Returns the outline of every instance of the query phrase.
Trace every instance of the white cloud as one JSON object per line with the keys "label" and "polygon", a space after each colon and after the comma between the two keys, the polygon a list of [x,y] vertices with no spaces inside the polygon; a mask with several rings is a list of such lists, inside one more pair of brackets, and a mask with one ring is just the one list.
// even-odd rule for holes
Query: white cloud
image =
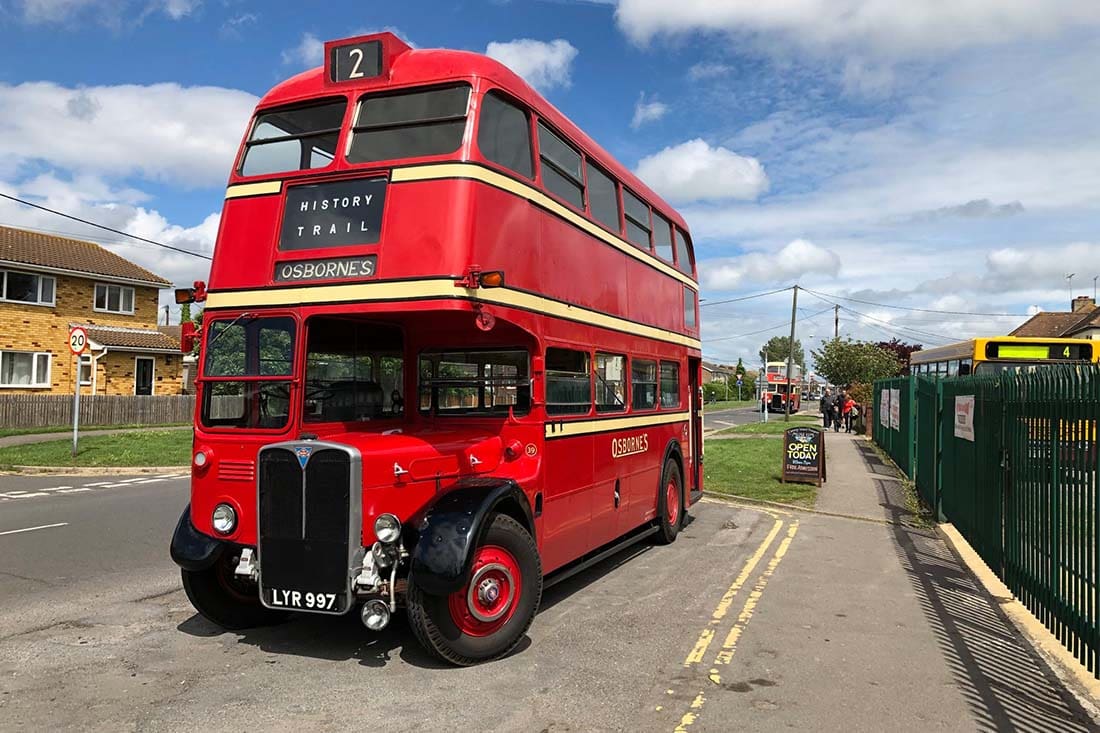
{"label": "white cloud", "polygon": [[803,239],[795,239],[776,252],[753,252],[736,257],[700,261],[698,265],[702,286],[710,290],[725,291],[734,290],[746,283],[761,284],[786,284],[807,274],[836,276],[840,273],[841,260],[837,253]]}
{"label": "white cloud", "polygon": [[322,65],[324,52],[324,42],[313,34],[308,32],[303,34],[299,43],[295,46],[282,52],[283,63],[303,68],[311,68]]}
{"label": "white cloud", "polygon": [[21,8],[23,21],[30,23],[66,23],[88,18],[108,26],[117,26],[127,22],[140,24],[150,13],[161,12],[173,20],[180,20],[193,14],[201,5],[201,0],[156,0],[150,3],[140,3],[133,0],[22,0],[15,4]]}
{"label": "white cloud", "polygon": [[686,202],[708,200],[753,199],[768,189],[769,181],[761,163],[754,158],[742,156],[724,147],[712,147],[701,139],[694,139],[663,150],[639,161],[636,172],[649,185],[672,202]]}
{"label": "white cloud", "polygon": [[249,93],[217,87],[184,87],[174,83],[67,88],[47,81],[11,85],[0,84],[0,109],[19,110],[19,114],[0,115],[0,169],[6,164],[13,170],[29,165],[43,163],[68,170],[109,176],[138,175],[148,179],[188,186],[208,186],[224,184],[247,122],[258,99]]}
{"label": "white cloud", "polygon": [[649,122],[653,122],[659,120],[665,116],[669,110],[668,106],[654,98],[647,101],[644,91],[640,95],[635,107],[633,118],[630,127],[636,129]]}
{"label": "white cloud", "polygon": [[765,36],[802,48],[823,49],[842,47],[890,57],[897,57],[1026,39],[1048,37],[1061,31],[1100,24],[1100,4],[1078,0],[1013,1],[999,0],[966,0],[959,2],[899,2],[895,0],[776,0],[768,3],[757,0],[679,0],[672,11],[665,0],[621,0],[615,13],[619,26],[633,40],[644,43],[659,35],[673,35],[701,31],[728,32],[748,37]]}
{"label": "white cloud", "polygon": [[558,39],[548,42],[526,39],[518,39],[508,42],[490,42],[484,53],[504,64],[538,90],[545,91],[555,87],[569,87],[571,83],[571,66],[578,53],[577,49],[564,39]]}
{"label": "white cloud", "polygon": [[695,64],[688,69],[688,78],[695,81],[717,78],[725,75],[733,71],[733,67],[729,65],[720,63],[709,63],[701,62]]}

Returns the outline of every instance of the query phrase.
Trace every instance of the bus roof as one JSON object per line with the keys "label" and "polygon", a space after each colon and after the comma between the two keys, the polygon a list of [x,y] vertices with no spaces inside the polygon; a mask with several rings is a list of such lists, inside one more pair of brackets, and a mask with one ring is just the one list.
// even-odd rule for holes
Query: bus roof
{"label": "bus roof", "polygon": [[326,83],[324,67],[313,68],[279,83],[263,96],[257,106],[257,110],[288,105],[319,98],[348,95],[355,96],[371,91],[402,87],[420,86],[461,79],[484,79],[501,88],[548,122],[620,181],[626,187],[647,201],[681,229],[688,231],[687,223],[672,206],[638,178],[519,76],[499,61],[478,53],[443,49],[412,49],[391,32],[356,37],[356,40],[378,39],[396,51],[384,76],[357,82],[345,82],[337,86]]}

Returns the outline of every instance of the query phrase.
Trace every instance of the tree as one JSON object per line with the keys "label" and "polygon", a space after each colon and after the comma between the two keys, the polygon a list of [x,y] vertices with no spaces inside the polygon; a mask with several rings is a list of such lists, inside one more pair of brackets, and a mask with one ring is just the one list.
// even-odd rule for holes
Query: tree
{"label": "tree", "polygon": [[893,351],[881,348],[869,342],[833,339],[824,343],[822,350],[812,352],[816,366],[816,370],[832,383],[838,385],[849,385],[857,383],[871,384],[878,379],[890,378],[900,374],[902,366],[897,356]]}
{"label": "tree", "polygon": [[735,368],[735,374],[740,375],[745,375],[745,368],[743,364],[743,361],[740,357]]}
{"label": "tree", "polygon": [[893,352],[897,357],[902,366],[901,376],[909,376],[909,370],[910,358],[912,353],[923,349],[922,344],[909,344],[894,338],[889,341],[883,341],[876,344],[879,348]]}
{"label": "tree", "polygon": [[[790,340],[788,336],[774,336],[760,350],[759,355],[763,361],[787,361],[790,350]],[[796,339],[794,345],[793,361],[805,371],[805,355],[800,340]]]}
{"label": "tree", "polygon": [[184,322],[192,320],[191,311],[191,303],[182,303],[180,306],[180,320],[181,326]]}

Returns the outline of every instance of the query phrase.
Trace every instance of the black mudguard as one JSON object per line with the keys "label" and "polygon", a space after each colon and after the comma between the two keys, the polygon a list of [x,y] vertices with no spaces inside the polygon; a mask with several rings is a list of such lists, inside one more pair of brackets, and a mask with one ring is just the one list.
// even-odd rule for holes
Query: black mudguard
{"label": "black mudguard", "polygon": [[172,538],[170,552],[172,560],[183,569],[194,572],[205,570],[217,561],[228,544],[198,532],[191,522],[190,515],[190,504],[188,504],[182,513]]}
{"label": "black mudguard", "polygon": [[486,519],[501,502],[512,499],[521,507],[526,516],[526,526],[534,527],[529,503],[525,494],[514,481],[507,479],[477,478],[460,481],[455,487],[440,495],[426,510],[418,526],[418,536],[411,554],[410,580],[430,595],[446,595],[461,589],[469,572],[473,551],[486,529]]}

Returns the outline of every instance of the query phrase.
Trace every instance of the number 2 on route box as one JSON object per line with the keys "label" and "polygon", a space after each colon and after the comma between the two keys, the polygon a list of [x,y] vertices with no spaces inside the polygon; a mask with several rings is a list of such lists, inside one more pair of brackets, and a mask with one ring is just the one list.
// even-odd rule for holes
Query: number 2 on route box
{"label": "number 2 on route box", "polygon": [[671,543],[702,490],[700,351],[697,283],[689,229],[673,209],[506,67],[482,55],[448,50],[414,50],[389,32],[326,43],[325,65],[280,83],[260,100],[232,167],[209,281],[178,293],[177,300],[204,299],[190,504],[181,517],[170,547],[190,600],[200,613],[227,629],[277,621],[288,613],[359,614],[367,628],[380,631],[402,607],[417,638],[430,652],[454,664],[470,664],[509,653],[531,624],[544,586],[630,542],[648,538]]}

